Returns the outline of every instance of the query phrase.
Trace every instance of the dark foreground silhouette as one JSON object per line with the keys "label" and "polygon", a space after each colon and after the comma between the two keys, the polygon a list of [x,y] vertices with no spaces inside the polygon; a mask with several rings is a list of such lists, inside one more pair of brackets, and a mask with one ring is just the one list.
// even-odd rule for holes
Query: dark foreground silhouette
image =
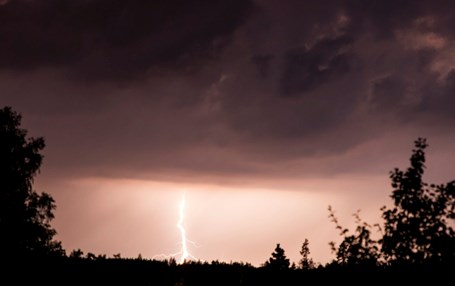
{"label": "dark foreground silhouette", "polygon": [[90,253],[84,256],[82,250],[75,250],[68,256],[58,240],[53,239],[56,233],[49,222],[54,218],[55,202],[49,194],[36,192],[33,188],[33,179],[38,172],[43,158],[40,152],[45,146],[43,138],[27,138],[27,131],[20,128],[22,116],[5,106],[0,113],[0,285],[293,285],[335,283],[343,285],[394,284],[453,283],[453,272],[455,268],[455,232],[452,227],[455,219],[455,181],[437,185],[424,182],[426,139],[417,138],[410,160],[410,167],[404,171],[395,168],[390,174],[393,208],[382,207],[383,225],[376,224],[383,236],[377,241],[372,238],[372,226],[361,220],[359,213],[355,214],[357,225],[354,233],[340,226],[333,210],[329,206],[329,218],[334,222],[342,237],[342,242],[338,245],[330,243],[336,259],[324,266],[315,264],[310,256],[309,241],[305,238],[300,253],[302,257],[297,266],[290,263],[279,243],[268,260],[260,267],[254,267],[247,263],[189,262],[179,265],[174,260],[164,261],[137,259],[122,259],[119,254],[111,258]]}
{"label": "dark foreground silhouette", "polygon": [[196,286],[217,285],[324,285],[331,282],[340,285],[394,285],[400,283],[409,284],[449,285],[453,279],[453,263],[432,263],[416,265],[374,266],[342,266],[338,264],[330,264],[326,266],[308,270],[296,269],[288,269],[278,270],[265,267],[253,267],[246,264],[236,263],[228,264],[216,262],[209,263],[191,262],[186,264],[178,265],[163,261],[155,261],[128,259],[107,259],[93,260],[68,258],[64,257],[56,260],[22,261],[16,264],[9,264],[5,270],[6,276],[2,274],[2,281],[13,279],[14,283],[1,283],[1,285],[170,285],[192,285]]}

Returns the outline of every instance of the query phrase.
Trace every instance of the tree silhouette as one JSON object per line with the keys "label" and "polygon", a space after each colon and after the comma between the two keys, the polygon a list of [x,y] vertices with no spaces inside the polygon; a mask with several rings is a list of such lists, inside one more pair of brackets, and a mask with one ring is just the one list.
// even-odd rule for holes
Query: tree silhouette
{"label": "tree silhouette", "polygon": [[75,249],[70,253],[69,257],[75,259],[82,259],[84,254],[84,252],[80,249]]}
{"label": "tree silhouette", "polygon": [[54,217],[53,212],[56,206],[52,197],[45,193],[39,194],[32,189],[33,180],[39,170],[43,157],[39,152],[45,147],[44,138],[26,138],[27,131],[20,128],[21,122],[21,116],[9,107],[4,107],[0,112],[0,232],[0,256],[5,258],[55,254],[62,255],[63,251],[60,243],[53,240],[56,231],[51,227],[50,222]]}
{"label": "tree silhouette", "polygon": [[313,269],[315,266],[315,264],[311,258],[309,257],[310,253],[309,247],[309,243],[308,239],[305,239],[302,245],[302,247],[300,251],[300,253],[302,257],[299,262],[301,269],[307,269],[305,270]]}
{"label": "tree silhouette", "polygon": [[353,215],[355,216],[357,226],[354,234],[348,236],[349,230],[342,227],[339,223],[330,205],[329,208],[329,217],[335,224],[337,229],[340,230],[340,235],[344,237],[337,249],[334,242],[330,243],[332,250],[336,255],[336,262],[341,265],[376,265],[380,256],[378,242],[371,238],[371,226],[360,219],[359,211]]}
{"label": "tree silhouette", "polygon": [[283,248],[281,248],[279,242],[276,247],[274,252],[272,253],[272,257],[270,257],[268,261],[265,262],[265,266],[274,269],[278,270],[289,269],[290,263],[289,259],[285,256],[285,252]]}
{"label": "tree silhouette", "polygon": [[428,259],[441,260],[455,257],[455,232],[448,222],[455,219],[455,181],[440,185],[428,184],[424,182],[422,178],[425,167],[425,149],[428,145],[425,139],[419,138],[416,142],[410,160],[411,165],[405,172],[396,168],[390,174],[393,190],[391,197],[395,205],[393,209],[381,208],[385,220],[384,233],[382,240],[382,250],[388,260],[396,262],[418,263]]}

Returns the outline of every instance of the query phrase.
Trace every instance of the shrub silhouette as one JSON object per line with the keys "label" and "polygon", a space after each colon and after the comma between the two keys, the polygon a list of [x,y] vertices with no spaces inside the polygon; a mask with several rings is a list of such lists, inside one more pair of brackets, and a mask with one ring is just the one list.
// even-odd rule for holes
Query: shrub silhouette
{"label": "shrub silhouette", "polygon": [[39,152],[45,147],[44,138],[26,138],[27,131],[20,128],[21,122],[21,115],[15,112],[9,107],[5,107],[0,110],[0,228],[1,232],[0,239],[0,254],[2,258],[6,258],[30,256],[39,256],[53,254],[62,255],[63,251],[60,243],[53,240],[56,231],[51,227],[50,222],[54,217],[53,212],[56,206],[52,197],[45,193],[38,194],[32,187],[33,179],[39,171],[43,157]]}
{"label": "shrub silhouette", "polygon": [[378,242],[371,238],[371,226],[367,223],[361,220],[359,213],[359,211],[354,214],[357,226],[354,234],[348,236],[349,230],[342,227],[339,223],[330,205],[329,208],[329,216],[336,226],[343,238],[343,240],[336,249],[334,241],[330,243],[332,250],[336,255],[336,263],[343,265],[354,265],[373,266],[377,264],[380,257]]}

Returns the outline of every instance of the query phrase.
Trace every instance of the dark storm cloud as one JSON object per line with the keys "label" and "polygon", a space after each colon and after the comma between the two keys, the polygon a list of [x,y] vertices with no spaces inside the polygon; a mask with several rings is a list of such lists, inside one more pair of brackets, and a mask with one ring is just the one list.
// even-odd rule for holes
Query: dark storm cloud
{"label": "dark storm cloud", "polygon": [[351,67],[349,51],[342,51],[353,41],[347,37],[339,37],[334,39],[323,39],[315,44],[314,47],[297,49],[292,50],[286,53],[284,60],[284,69],[281,80],[282,89],[284,94],[290,96],[307,91],[326,83],[333,79],[338,78],[349,72]]}
{"label": "dark storm cloud", "polygon": [[367,33],[373,35],[379,40],[389,40],[395,38],[395,30],[413,26],[421,30],[433,30],[428,25],[430,20],[431,26],[441,32],[453,35],[455,25],[453,21],[455,14],[453,7],[454,5],[453,1],[447,0],[437,0],[433,1],[423,0],[387,0],[383,1],[379,0],[368,1],[356,0],[350,1],[343,1],[342,7],[348,14],[352,20],[352,25],[349,26],[349,30],[354,33]]}
{"label": "dark storm cloud", "polygon": [[[446,77],[447,68],[440,68],[441,55],[453,53],[453,32],[447,31],[448,19],[455,20],[451,12],[441,11],[442,6],[454,6],[452,2],[404,1],[290,1],[285,4],[274,1],[260,1],[262,6],[245,28],[253,56],[250,61],[252,72],[244,64],[238,71],[232,71],[237,77],[228,78],[220,88],[221,97],[220,101],[231,127],[246,138],[247,142],[261,142],[254,149],[265,149],[282,157],[322,155],[347,152],[359,145],[408,124],[425,134],[431,127],[430,122],[448,119],[438,119],[437,105],[440,110],[451,97],[435,96],[430,94],[444,93],[446,83],[440,83],[441,79]],[[431,111],[423,109],[431,107]]]}
{"label": "dark storm cloud", "polygon": [[271,61],[272,61],[274,57],[271,55],[256,55],[251,58],[251,62],[255,64],[257,67],[258,72],[262,77],[266,77],[269,75],[270,71]]}
{"label": "dark storm cloud", "polygon": [[[418,136],[432,135],[454,141],[449,124],[453,123],[455,51],[454,37],[455,9],[452,1],[302,1],[298,0],[217,1],[79,1],[59,0],[26,1],[16,0],[0,5],[0,79],[2,83],[2,100],[32,117],[31,126],[48,139],[50,154],[48,158],[56,169],[60,166],[94,174],[132,176],[138,173],[188,173],[249,175],[264,172],[285,175],[318,171],[349,172],[342,156],[362,158],[355,150],[380,139],[386,149],[394,136],[402,136],[408,144]],[[90,80],[90,84],[75,80],[75,75]],[[295,164],[293,171],[283,167],[289,163]],[[350,162],[352,166],[367,164]]]}
{"label": "dark storm cloud", "polygon": [[351,33],[359,34],[366,33],[370,34],[381,40],[386,40],[394,37],[394,31],[398,28],[410,25],[416,17],[423,16],[426,8],[425,1],[403,0],[387,0],[383,1],[379,0],[368,1],[356,0],[351,1],[343,1],[342,7],[350,18],[351,19],[351,23],[347,29]]}
{"label": "dark storm cloud", "polygon": [[424,90],[425,94],[415,111],[417,114],[421,114],[431,118],[438,124],[452,126],[455,122],[455,114],[454,110],[455,102],[455,69],[451,69],[444,78],[439,81],[436,79],[425,86]]}
{"label": "dark storm cloud", "polygon": [[87,79],[111,79],[119,80],[137,77],[152,69],[158,72],[165,72],[171,70],[189,71],[195,68],[200,61],[215,56],[218,51],[229,42],[231,34],[244,20],[251,10],[251,1],[216,1],[210,0],[194,1],[182,0],[149,1],[94,0],[13,0],[0,6],[0,67],[4,69],[26,70],[44,66],[58,66],[69,67],[79,75]]}
{"label": "dark storm cloud", "polygon": [[390,110],[397,106],[400,106],[404,97],[406,93],[406,84],[400,76],[395,75],[391,75],[385,77],[378,80],[373,83],[372,98],[372,102],[375,108],[381,110]]}

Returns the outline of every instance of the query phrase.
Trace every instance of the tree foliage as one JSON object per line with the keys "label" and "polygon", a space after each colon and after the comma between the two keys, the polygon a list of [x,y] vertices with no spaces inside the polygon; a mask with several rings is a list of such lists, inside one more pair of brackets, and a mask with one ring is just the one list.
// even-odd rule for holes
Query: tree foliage
{"label": "tree foliage", "polygon": [[385,222],[382,243],[382,251],[389,261],[413,263],[419,263],[429,259],[440,260],[455,257],[455,233],[449,222],[455,220],[455,181],[440,185],[428,184],[423,181],[423,176],[425,168],[425,149],[428,145],[425,139],[419,138],[416,142],[410,160],[411,165],[405,172],[396,168],[390,174],[393,190],[391,197],[395,206],[390,209],[382,207],[383,215]]}
{"label": "tree foliage", "polygon": [[33,190],[33,179],[39,171],[43,157],[40,152],[45,146],[44,138],[27,138],[27,131],[20,128],[22,116],[8,107],[0,109],[0,232],[0,256],[5,257],[19,257],[27,255],[38,255],[59,254],[63,252],[60,243],[53,240],[56,231],[49,225],[54,216],[55,202],[49,194],[44,193],[40,194]]}
{"label": "tree foliage", "polygon": [[422,263],[430,261],[443,262],[453,261],[455,257],[455,232],[452,227],[455,221],[455,181],[439,185],[424,183],[423,178],[425,167],[425,149],[429,146],[424,138],[417,138],[410,160],[411,165],[405,172],[396,168],[390,173],[391,183],[393,190],[391,196],[394,206],[388,210],[385,206],[381,208],[384,221],[384,230],[382,238],[378,241],[372,240],[370,226],[366,223],[361,221],[356,213],[357,226],[355,235],[347,235],[349,229],[343,229],[339,224],[331,208],[329,206],[330,217],[340,231],[343,240],[338,248],[331,242],[332,249],[336,254],[338,264],[356,264],[368,262],[377,262],[380,258],[389,263]]}
{"label": "tree foliage", "polygon": [[334,242],[330,243],[332,250],[336,255],[336,262],[341,265],[376,265],[380,257],[378,241],[371,238],[371,226],[367,223],[361,220],[359,213],[359,211],[354,214],[357,226],[354,234],[348,235],[349,231],[348,229],[342,227],[339,223],[330,205],[329,208],[329,216],[335,224],[343,239],[337,249]]}
{"label": "tree foliage", "polygon": [[283,248],[281,248],[280,244],[277,244],[275,250],[271,255],[273,256],[269,258],[269,260],[265,262],[265,266],[272,269],[280,270],[289,269],[290,265],[290,263],[289,259],[285,256],[285,252]]}

